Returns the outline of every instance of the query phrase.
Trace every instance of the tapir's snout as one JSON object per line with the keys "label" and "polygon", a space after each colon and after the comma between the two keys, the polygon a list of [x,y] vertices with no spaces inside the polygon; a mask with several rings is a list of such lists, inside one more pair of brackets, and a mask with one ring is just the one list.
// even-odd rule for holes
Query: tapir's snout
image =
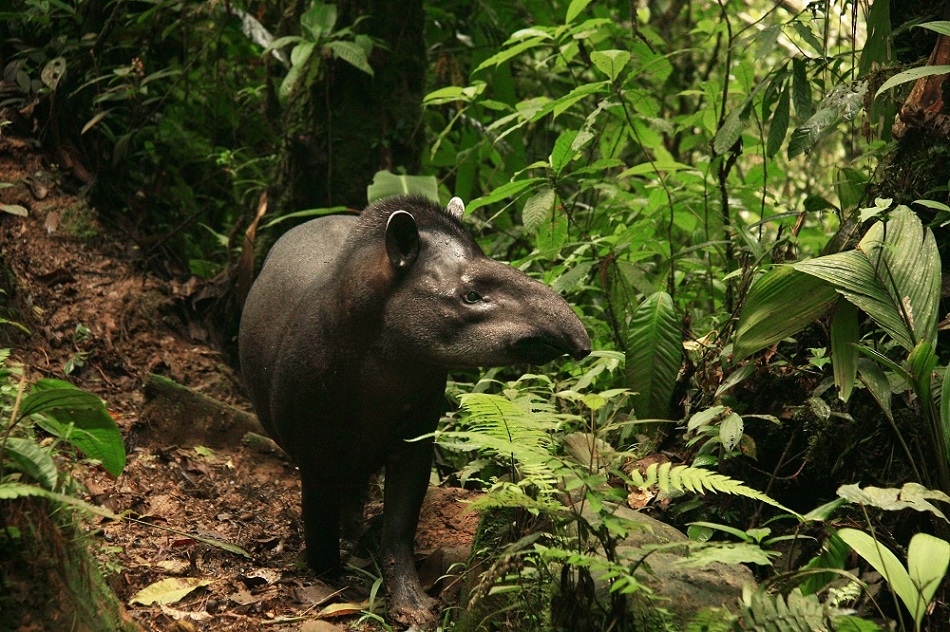
{"label": "tapir's snout", "polygon": [[545,364],[567,354],[577,360],[582,359],[590,354],[590,339],[586,330],[577,318],[571,313],[573,323],[569,321],[570,326],[548,331],[541,331],[522,337],[513,344],[514,351],[529,363],[538,365]]}

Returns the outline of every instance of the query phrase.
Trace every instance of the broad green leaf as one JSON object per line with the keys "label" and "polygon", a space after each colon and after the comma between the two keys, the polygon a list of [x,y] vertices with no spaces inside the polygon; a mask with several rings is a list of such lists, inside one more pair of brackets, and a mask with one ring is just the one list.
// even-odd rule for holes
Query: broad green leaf
{"label": "broad green leaf", "polygon": [[922,402],[933,402],[932,387],[932,376],[937,364],[936,354],[930,343],[921,340],[908,356],[907,365],[910,369],[914,385],[914,390]]}
{"label": "broad green leaf", "polygon": [[40,408],[45,416],[36,419],[36,424],[53,435],[61,438],[82,452],[88,457],[99,461],[105,470],[114,476],[119,476],[126,465],[126,455],[121,433],[101,399],[89,393],[84,392],[61,380],[42,379],[33,386],[33,392],[23,401]]}
{"label": "broad green leaf", "polygon": [[950,65],[933,65],[914,68],[896,74],[882,84],[875,94],[875,98],[887,90],[896,86],[930,76],[950,73]]}
{"label": "broad green leaf", "polygon": [[56,466],[48,450],[42,448],[33,440],[20,437],[9,437],[6,443],[5,453],[0,456],[14,461],[24,473],[34,479],[49,490],[55,490],[57,485],[58,473]]}
{"label": "broad green leaf", "polygon": [[565,212],[558,212],[554,209],[550,220],[544,222],[539,226],[535,235],[536,243],[542,257],[549,259],[554,259],[558,257],[568,238],[568,221]]}
{"label": "broad green leaf", "polygon": [[326,47],[332,51],[335,57],[344,61],[361,71],[372,77],[375,73],[369,62],[366,51],[356,43],[348,41],[337,40],[327,43]]}
{"label": "broad green leaf", "polygon": [[630,60],[631,56],[630,52],[623,50],[607,50],[603,51],[595,51],[590,54],[590,58],[593,64],[602,72],[607,75],[610,81],[614,81],[624,69]]}
{"label": "broad green leaf", "polygon": [[742,417],[733,411],[723,419],[720,426],[720,439],[724,448],[728,451],[732,450],[738,445],[744,430],[744,423]]}
{"label": "broad green leaf", "polygon": [[564,168],[576,155],[576,151],[572,148],[574,141],[578,134],[577,130],[567,130],[560,134],[556,141],[549,159],[553,171],[557,176],[562,172]]}
{"label": "broad green leaf", "polygon": [[383,198],[395,195],[420,195],[434,201],[438,201],[438,183],[434,176],[420,176],[398,175],[385,170],[376,173],[371,184],[367,188],[367,198],[370,203]]}
{"label": "broad green leaf", "polygon": [[550,222],[553,214],[553,209],[556,199],[556,194],[553,188],[545,187],[538,192],[526,201],[524,207],[522,215],[522,221],[525,228],[529,233],[535,233],[546,222]]}
{"label": "broad green leaf", "polygon": [[797,115],[802,119],[809,119],[813,113],[813,109],[811,87],[807,74],[806,62],[802,57],[796,56],[793,61],[792,101]]}
{"label": "broad green leaf", "polygon": [[667,159],[665,160],[659,160],[643,162],[621,172],[616,178],[620,179],[632,176],[658,173],[662,171],[696,170],[694,166]]}
{"label": "broad green leaf", "polygon": [[835,186],[838,197],[841,210],[847,215],[854,208],[859,204],[864,195],[868,180],[867,176],[859,171],[849,167],[840,170]]}
{"label": "broad green leaf", "polygon": [[891,400],[892,394],[890,384],[882,368],[876,363],[865,358],[858,359],[858,374],[861,381],[878,404],[888,419],[894,420],[891,409]]}
{"label": "broad green leaf", "polygon": [[781,93],[769,127],[766,146],[766,156],[769,158],[773,157],[780,149],[788,130],[790,115],[790,99],[789,88],[786,87]]}
{"label": "broad green leaf", "polygon": [[831,322],[831,340],[832,360],[835,382],[841,400],[847,402],[850,397],[855,381],[857,373],[858,353],[855,345],[859,340],[858,315],[857,308],[848,301],[839,301]]}
{"label": "broad green leaf", "polygon": [[43,84],[52,90],[55,90],[59,82],[66,75],[67,63],[65,57],[59,56],[47,62],[41,73],[41,80]]}
{"label": "broad green leaf", "polygon": [[656,292],[645,299],[633,314],[627,333],[626,387],[636,392],[630,399],[638,419],[669,419],[671,399],[680,367],[682,356],[682,340],[681,323],[669,294],[665,292]]}
{"label": "broad green leaf", "polygon": [[81,409],[94,410],[103,408],[104,404],[100,398],[90,393],[81,390],[66,382],[50,380],[41,380],[34,387],[33,391],[22,400],[20,408],[20,417],[26,417],[33,414],[46,412],[56,409],[62,409],[66,408],[76,410]]}
{"label": "broad green leaf", "polygon": [[913,608],[909,608],[914,616],[915,623],[919,626],[936,591],[940,585],[950,565],[950,543],[942,539],[926,533],[917,533],[911,539],[908,550],[908,569],[911,580],[917,588],[918,592],[917,599]]}
{"label": "broad green leaf", "polygon": [[337,21],[337,9],[336,5],[319,2],[313,2],[310,8],[301,15],[300,20],[301,27],[310,37],[311,41],[318,42],[329,35],[333,30]]}
{"label": "broad green leaf", "polygon": [[509,197],[516,196],[529,187],[543,181],[543,178],[528,178],[528,179],[512,181],[494,189],[491,193],[473,200],[466,205],[466,211],[469,213],[480,207],[495,203]]}
{"label": "broad green leaf", "polygon": [[565,21],[565,24],[569,24],[590,4],[591,0],[572,0],[567,10]]}
{"label": "broad green leaf", "polygon": [[486,68],[497,66],[531,49],[544,44],[548,41],[546,37],[532,37],[499,52],[485,60],[471,72],[474,74]]}
{"label": "broad green leaf", "polygon": [[918,25],[914,25],[913,28],[925,28],[946,36],[950,37],[950,21],[933,21],[931,22],[923,23]]}
{"label": "broad green leaf", "polygon": [[744,103],[742,107],[735,108],[724,120],[721,127],[717,131],[713,141],[713,150],[719,155],[724,154],[729,151],[740,137],[748,121]]}
{"label": "broad green leaf", "polygon": [[687,425],[687,432],[691,432],[704,426],[709,424],[712,420],[716,418],[724,412],[725,407],[721,405],[717,405],[696,413],[692,415]]}
{"label": "broad green leaf", "polygon": [[838,530],[838,535],[860,556],[864,559],[887,580],[890,587],[912,614],[919,599],[919,593],[907,571],[897,557],[890,550],[867,533],[853,529],[847,528]]}
{"label": "broad green leaf", "polygon": [[752,285],[741,313],[737,327],[734,349],[735,361],[740,360],[795,333],[820,317],[839,299],[831,285],[819,279],[800,272],[789,266],[779,266],[768,271]]}
{"label": "broad green leaf", "polygon": [[891,511],[910,509],[921,512],[926,511],[946,521],[946,516],[942,511],[929,501],[936,500],[946,503],[950,503],[950,496],[939,490],[931,490],[917,483],[910,482],[899,488],[880,488],[873,486],[860,487],[856,484],[843,485],[838,488],[837,495],[850,502]]}
{"label": "broad green leaf", "polygon": [[167,605],[177,602],[199,587],[210,585],[214,580],[188,577],[172,577],[152,583],[134,595],[130,600],[130,604],[139,604],[147,606],[155,604]]}
{"label": "broad green leaf", "polygon": [[473,85],[464,87],[458,86],[449,86],[435,90],[427,94],[423,101],[423,105],[435,105],[459,101],[466,102],[470,102],[484,91],[487,85],[485,82],[475,82]]}
{"label": "broad green leaf", "polygon": [[841,295],[861,309],[908,351],[912,351],[919,341],[935,342],[938,304],[940,293],[940,259],[932,232],[922,226],[918,217],[908,207],[900,206],[890,216],[889,221],[875,223],[860,242],[857,250],[839,253],[792,264],[795,269],[821,279],[832,285]]}

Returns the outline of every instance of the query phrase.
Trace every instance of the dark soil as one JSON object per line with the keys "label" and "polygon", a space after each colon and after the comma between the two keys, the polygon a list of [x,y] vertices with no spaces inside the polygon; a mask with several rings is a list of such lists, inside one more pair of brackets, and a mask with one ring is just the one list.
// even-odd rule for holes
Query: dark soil
{"label": "dark soil", "polygon": [[[309,620],[322,617],[345,629],[379,628],[371,619],[362,620],[377,570],[369,557],[359,559],[346,581],[330,586],[313,577],[301,564],[302,530],[299,518],[299,481],[294,467],[283,454],[257,442],[219,444],[202,428],[176,428],[174,433],[156,432],[142,413],[148,408],[143,383],[152,372],[250,413],[238,376],[221,354],[207,344],[207,331],[185,319],[186,303],[204,284],[198,279],[165,279],[144,271],[141,252],[124,233],[101,224],[82,196],[66,193],[69,179],[26,141],[0,136],[0,182],[15,185],[0,189],[0,203],[21,205],[29,210],[27,218],[0,212],[0,317],[20,322],[30,330],[29,336],[8,325],[0,325],[0,346],[13,348],[13,357],[25,366],[30,380],[48,376],[67,379],[105,399],[125,436],[129,455],[125,472],[116,480],[100,469],[76,468],[75,474],[89,490],[85,499],[136,519],[117,522],[99,521],[90,524],[98,558],[110,583],[137,623],[147,630],[261,630],[317,629]],[[427,559],[422,580],[434,583],[454,561],[464,560],[478,518],[464,509],[469,493],[456,489],[431,489],[417,536],[417,551]],[[197,578],[208,583],[168,606],[130,604],[130,599],[153,582],[170,578]],[[247,550],[250,559],[198,539],[223,541]],[[451,589],[440,596],[448,608],[456,597]],[[379,513],[379,503],[369,503],[367,518]],[[385,615],[378,598],[371,610]]]}

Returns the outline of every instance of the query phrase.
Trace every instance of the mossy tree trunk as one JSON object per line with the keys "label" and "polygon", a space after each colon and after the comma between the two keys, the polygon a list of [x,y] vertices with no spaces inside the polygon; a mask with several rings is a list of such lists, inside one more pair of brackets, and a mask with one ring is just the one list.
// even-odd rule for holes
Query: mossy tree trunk
{"label": "mossy tree trunk", "polygon": [[[336,28],[349,27],[378,39],[383,45],[374,47],[370,60],[376,76],[370,76],[343,61],[315,55],[281,110],[279,163],[270,195],[270,215],[275,216],[301,209],[343,205],[359,209],[366,205],[366,187],[379,169],[418,171],[424,140],[421,103],[424,94],[427,63],[424,34],[424,12],[421,0],[345,0],[338,3],[339,17]],[[307,3],[297,3],[296,15],[285,21],[291,32]]]}

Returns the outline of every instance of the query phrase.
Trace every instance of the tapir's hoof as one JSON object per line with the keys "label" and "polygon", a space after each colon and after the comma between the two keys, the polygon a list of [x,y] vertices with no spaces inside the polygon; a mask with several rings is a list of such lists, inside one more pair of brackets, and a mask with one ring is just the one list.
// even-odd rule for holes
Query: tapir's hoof
{"label": "tapir's hoof", "polygon": [[431,628],[438,618],[437,601],[424,593],[409,592],[401,595],[390,594],[388,609],[391,618],[403,625],[425,629]]}

